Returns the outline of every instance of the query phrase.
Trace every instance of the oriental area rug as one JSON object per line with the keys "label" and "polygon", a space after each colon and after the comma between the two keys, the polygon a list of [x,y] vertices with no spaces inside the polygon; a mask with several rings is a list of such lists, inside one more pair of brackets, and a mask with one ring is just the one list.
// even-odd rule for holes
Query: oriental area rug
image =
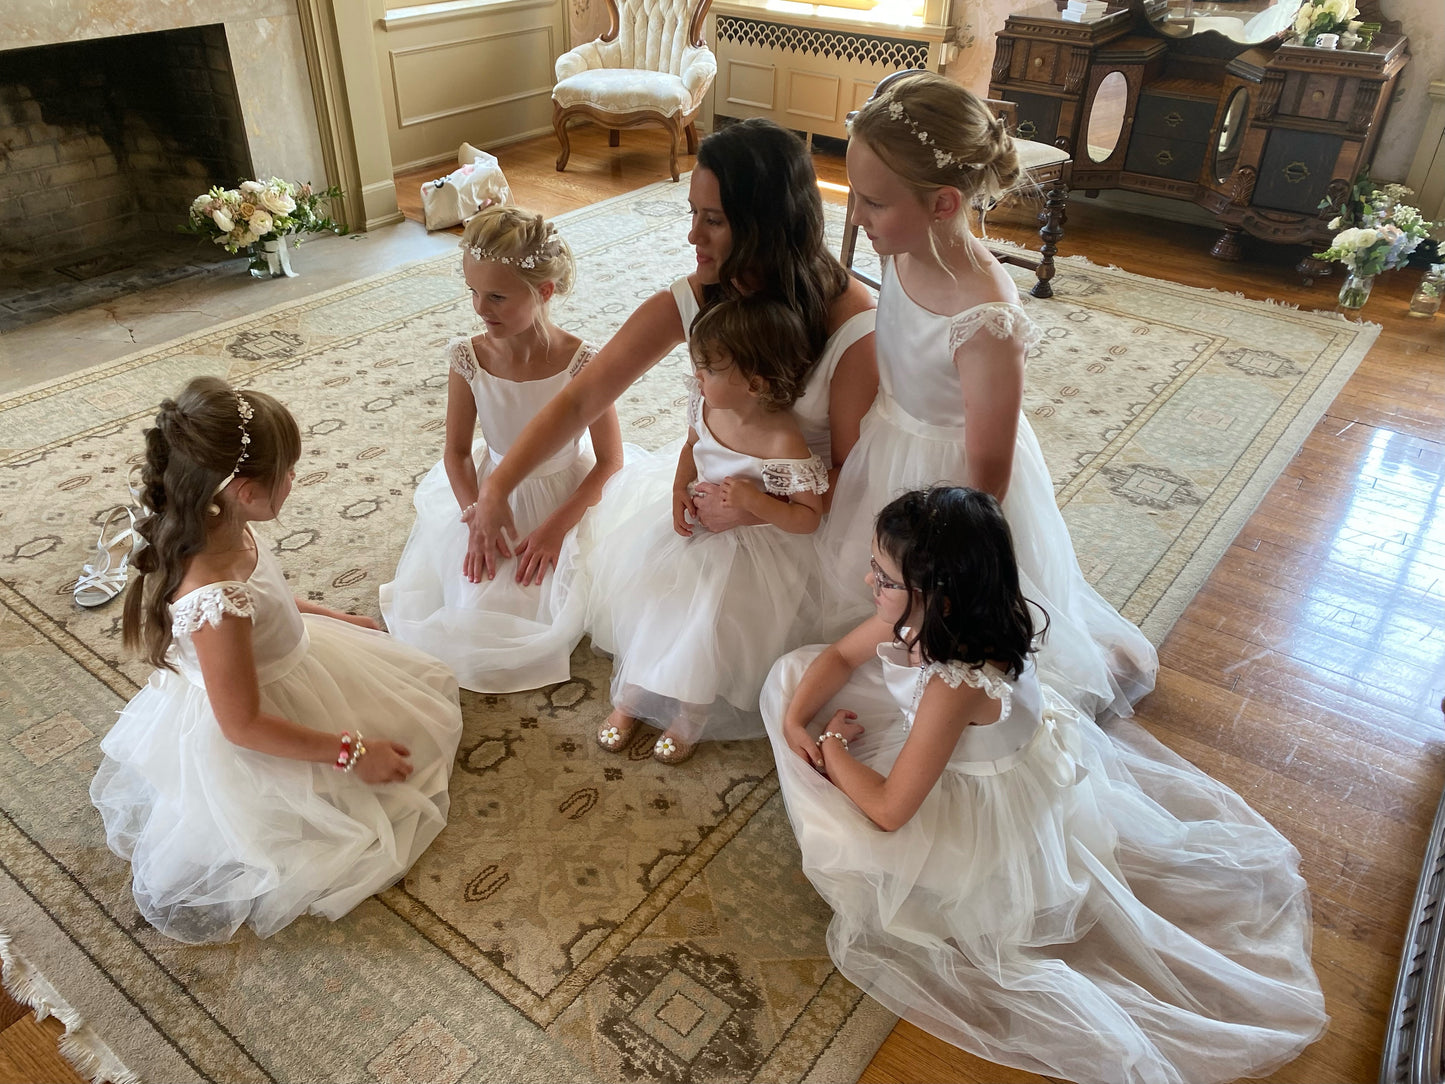
{"label": "oriental area rug", "polygon": [[[443,449],[447,340],[477,328],[454,256],[422,263],[259,314],[0,401],[0,944],[7,984],[23,1000],[51,1007],[70,1028],[64,1048],[83,1067],[118,1081],[639,1081],[856,1080],[893,1021],[833,970],[823,943],[829,913],[802,876],[766,741],[708,745],[680,769],[654,764],[645,731],[628,756],[603,753],[591,737],[606,712],[610,663],[582,643],[568,683],[510,697],[462,694],[466,729],[452,783],[451,824],[403,881],[334,924],[306,917],[264,942],[244,929],[225,946],[190,948],[158,936],[136,915],[125,864],[108,851],[86,792],[114,713],[146,682],[147,668],[121,653],[119,602],[91,612],[75,608],[70,592],[107,509],[126,500],[124,478],[159,399],[202,372],[277,395],[299,418],[305,445],[291,502],[265,533],[299,595],[372,615],[411,528],[413,489]],[[1046,336],[1030,360],[1025,408],[1041,439],[1085,573],[1122,612],[1158,642],[1370,345],[1377,328],[1148,279],[1070,259],[1060,262],[1054,300],[1025,302]],[[579,258],[578,291],[554,314],[560,324],[602,343],[639,302],[691,267],[684,187],[662,183],[564,216],[560,226]],[[619,401],[625,440],[654,449],[683,432],[687,364],[676,351]],[[835,248],[842,210],[829,208]]]}

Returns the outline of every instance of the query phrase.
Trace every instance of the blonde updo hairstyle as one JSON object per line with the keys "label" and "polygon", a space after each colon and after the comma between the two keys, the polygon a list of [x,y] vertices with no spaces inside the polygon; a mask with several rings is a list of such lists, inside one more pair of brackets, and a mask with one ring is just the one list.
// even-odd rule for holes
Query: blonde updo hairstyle
{"label": "blonde updo hairstyle", "polygon": [[549,304],[541,296],[542,285],[552,283],[554,297],[569,294],[575,280],[575,262],[571,249],[552,223],[541,214],[505,204],[492,204],[481,209],[465,225],[461,247],[475,258],[502,263],[523,281],[538,306],[538,326],[544,329]]}
{"label": "blonde updo hairstyle", "polygon": [[936,73],[922,72],[894,80],[861,108],[850,124],[850,136],[862,139],[887,167],[915,190],[921,202],[943,186],[959,190],[964,207],[961,229],[968,229],[967,207],[989,206],[1014,187],[1020,175],[1018,155],[1002,118],[996,118],[983,101],[963,87]]}

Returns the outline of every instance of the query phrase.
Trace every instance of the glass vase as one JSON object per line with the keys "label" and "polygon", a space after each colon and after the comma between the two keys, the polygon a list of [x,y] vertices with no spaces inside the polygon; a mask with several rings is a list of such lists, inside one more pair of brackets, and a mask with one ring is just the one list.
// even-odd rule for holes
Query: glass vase
{"label": "glass vase", "polygon": [[1341,287],[1338,297],[1339,307],[1352,312],[1360,310],[1367,303],[1374,279],[1374,275],[1363,275],[1349,271]]}
{"label": "glass vase", "polygon": [[1432,318],[1440,310],[1442,293],[1445,292],[1445,274],[1439,275],[1427,272],[1411,299],[1408,311],[1409,316],[1417,318]]}
{"label": "glass vase", "polygon": [[297,273],[292,269],[286,236],[263,239],[248,246],[249,270],[252,276],[259,279],[270,279],[284,277],[297,277]]}

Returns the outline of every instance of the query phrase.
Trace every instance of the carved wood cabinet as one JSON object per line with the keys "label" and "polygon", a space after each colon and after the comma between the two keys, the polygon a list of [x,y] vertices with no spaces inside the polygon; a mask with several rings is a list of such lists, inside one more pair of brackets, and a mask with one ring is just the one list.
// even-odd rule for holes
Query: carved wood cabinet
{"label": "carved wood cabinet", "polygon": [[[1103,189],[1131,190],[1191,202],[1208,211],[1224,228],[1211,253],[1224,260],[1240,259],[1243,232],[1268,241],[1326,247],[1334,232],[1327,225],[1374,150],[1396,81],[1409,58],[1406,38],[1397,33],[1379,33],[1368,49],[1344,52],[1282,43],[1279,37],[1250,46],[1213,31],[1174,35],[1163,0],[1132,0],[1087,23],[1066,21],[1052,2],[1013,14],[998,36],[990,93],[1018,104],[1020,136],[1049,141],[1073,154],[1073,187],[1092,195]],[[1306,255],[1298,267],[1306,279],[1329,274],[1329,266]]]}

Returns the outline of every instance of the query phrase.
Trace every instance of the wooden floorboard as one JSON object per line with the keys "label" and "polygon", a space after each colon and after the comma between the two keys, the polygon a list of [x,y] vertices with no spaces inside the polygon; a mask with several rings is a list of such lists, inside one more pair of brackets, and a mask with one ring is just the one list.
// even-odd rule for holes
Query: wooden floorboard
{"label": "wooden floorboard", "polygon": [[[1374,1081],[1420,857],[1445,775],[1445,734],[1441,718],[1445,569],[1445,319],[1417,320],[1404,316],[1418,271],[1382,275],[1363,315],[1383,326],[1381,337],[1240,532],[1161,648],[1160,684],[1139,707],[1139,721],[1162,741],[1236,789],[1296,844],[1314,900],[1314,956],[1332,1019],[1326,1036],[1268,1079],[1281,1082]],[[1333,309],[1337,278],[1304,287],[1292,270],[1302,251],[1250,243],[1246,262],[1225,265],[1206,255],[1216,231],[1116,212],[1077,197],[1060,250],[1147,276],[1315,309]],[[553,216],[667,177],[667,143],[658,133],[624,132],[622,148],[610,149],[601,129],[580,128],[566,173],[554,171],[555,143],[547,137],[496,150],[517,202]],[[900,1023],[861,1078],[868,1084],[1016,1082],[1044,1079],[973,1059],[910,1025]],[[55,1023],[12,1035],[32,1020],[13,1011],[0,1037],[0,1082],[76,1078],[54,1050]],[[1025,243],[1035,240],[1030,208],[1001,208],[990,217],[990,234]],[[398,199],[406,216],[421,220],[420,185],[444,168],[398,177]],[[847,182],[840,157],[817,155],[819,179],[838,185]]]}

